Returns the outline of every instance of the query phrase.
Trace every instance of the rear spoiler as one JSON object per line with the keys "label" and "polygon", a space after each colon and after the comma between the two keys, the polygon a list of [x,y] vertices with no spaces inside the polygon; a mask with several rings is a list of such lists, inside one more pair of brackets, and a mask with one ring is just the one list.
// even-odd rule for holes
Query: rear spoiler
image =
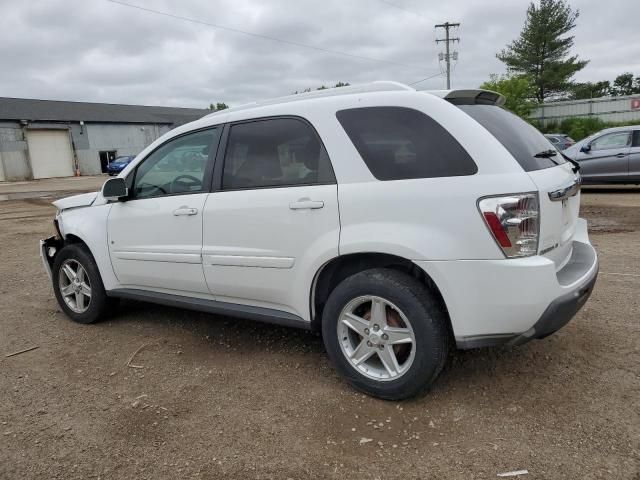
{"label": "rear spoiler", "polygon": [[468,89],[464,90],[446,90],[424,91],[426,93],[440,97],[456,105],[472,105],[476,104],[483,105],[491,105],[502,106],[505,102],[505,97],[499,93],[487,90],[477,89]]}

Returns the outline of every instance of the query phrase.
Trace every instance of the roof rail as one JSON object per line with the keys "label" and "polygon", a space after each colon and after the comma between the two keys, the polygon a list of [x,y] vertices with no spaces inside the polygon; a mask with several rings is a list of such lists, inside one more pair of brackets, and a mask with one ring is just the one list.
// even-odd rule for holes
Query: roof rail
{"label": "roof rail", "polygon": [[411,87],[398,82],[390,81],[375,81],[370,83],[340,87],[335,87],[318,90],[258,101],[249,103],[212,113],[205,117],[208,117],[229,112],[234,112],[253,108],[312,99],[370,92],[397,91],[416,91]]}

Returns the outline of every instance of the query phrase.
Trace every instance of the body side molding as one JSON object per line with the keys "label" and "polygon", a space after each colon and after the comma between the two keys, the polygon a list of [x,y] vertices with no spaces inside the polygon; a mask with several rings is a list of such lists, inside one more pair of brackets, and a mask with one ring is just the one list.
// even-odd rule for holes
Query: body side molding
{"label": "body side molding", "polygon": [[189,309],[219,315],[226,315],[284,326],[310,330],[312,324],[298,316],[287,312],[268,308],[244,305],[205,299],[182,296],[138,289],[123,288],[111,290],[106,292],[109,297],[130,299],[174,307]]}

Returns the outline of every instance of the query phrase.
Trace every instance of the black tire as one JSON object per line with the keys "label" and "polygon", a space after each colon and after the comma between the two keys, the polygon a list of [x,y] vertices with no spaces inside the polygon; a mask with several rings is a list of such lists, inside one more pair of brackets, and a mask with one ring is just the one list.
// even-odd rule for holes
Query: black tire
{"label": "black tire", "polygon": [[[52,270],[52,280],[54,292],[59,305],[66,315],[72,320],[78,323],[87,324],[93,323],[104,317],[115,303],[106,295],[103,283],[95,261],[87,247],[81,244],[69,244],[61,249],[55,257]],[[62,294],[60,284],[60,276],[65,274],[60,271],[66,260],[72,260],[79,263],[84,269],[89,278],[91,290],[91,296],[86,311],[80,313],[73,311],[65,301]]]}
{"label": "black tire", "polygon": [[[436,298],[425,286],[409,275],[395,270],[381,268],[363,271],[345,279],[332,291],[324,308],[322,319],[322,329],[324,344],[328,355],[336,370],[355,388],[367,394],[387,400],[399,400],[414,396],[429,388],[443,369],[447,360],[450,346],[450,337],[446,315]],[[415,338],[415,356],[408,370],[397,379],[377,380],[368,377],[353,366],[341,349],[338,336],[338,324],[340,312],[353,300],[366,294],[381,297],[391,302],[402,311],[411,324]]]}

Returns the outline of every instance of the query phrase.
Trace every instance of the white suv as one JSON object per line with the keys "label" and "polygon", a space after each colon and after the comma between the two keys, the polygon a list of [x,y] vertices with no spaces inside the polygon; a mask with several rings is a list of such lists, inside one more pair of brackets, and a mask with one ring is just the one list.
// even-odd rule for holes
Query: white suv
{"label": "white suv", "polygon": [[127,298],[321,331],[328,355],[337,370],[357,389],[389,400],[412,396],[431,384],[443,368],[452,342],[460,348],[519,344],[551,334],[567,323],[590,296],[598,271],[597,255],[588,240],[586,222],[578,218],[580,179],[577,166],[565,160],[535,128],[500,107],[504,99],[496,93],[478,90],[420,92],[394,82],[377,83],[303,94],[218,112],[167,133],[139,154],[118,177],[107,181],[101,191],[55,201],[57,236],[41,241],[41,252],[61,308],[72,320],[88,324],[102,317],[117,298]]}

